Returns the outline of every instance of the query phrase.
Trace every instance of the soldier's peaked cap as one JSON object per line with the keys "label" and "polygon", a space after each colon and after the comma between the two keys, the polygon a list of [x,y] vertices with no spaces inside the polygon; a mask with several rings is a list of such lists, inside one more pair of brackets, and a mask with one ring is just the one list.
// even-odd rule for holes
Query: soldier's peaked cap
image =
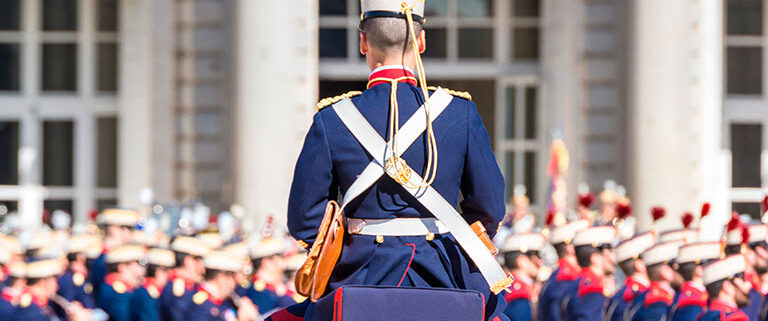
{"label": "soldier's peaked cap", "polygon": [[725,258],[706,265],[703,270],[703,281],[705,285],[708,285],[724,279],[729,279],[740,273],[744,273],[746,264],[744,256],[740,254],[732,255]]}
{"label": "soldier's peaked cap", "polygon": [[573,246],[590,245],[594,247],[605,245],[610,245],[615,239],[617,235],[617,229],[611,226],[597,226],[588,228],[577,233],[573,241]]}
{"label": "soldier's peaked cap", "polygon": [[616,262],[622,262],[629,259],[636,259],[646,250],[654,245],[655,241],[653,234],[649,233],[645,233],[636,236],[628,240],[624,241],[615,247]]}
{"label": "soldier's peaked cap", "polygon": [[414,21],[423,23],[425,0],[361,0],[361,20],[363,21],[369,18],[384,17],[405,18],[404,9],[406,7],[410,7],[412,15]]}
{"label": "soldier's peaked cap", "polygon": [[578,220],[569,223],[558,226],[552,229],[550,233],[549,238],[550,243],[554,244],[565,243],[570,243],[573,239],[575,237],[576,233],[589,227],[589,221],[585,220]]}

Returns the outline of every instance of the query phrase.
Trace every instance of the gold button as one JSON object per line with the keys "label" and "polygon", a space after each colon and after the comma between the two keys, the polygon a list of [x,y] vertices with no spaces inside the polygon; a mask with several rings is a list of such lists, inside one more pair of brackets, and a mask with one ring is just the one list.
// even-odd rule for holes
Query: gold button
{"label": "gold button", "polygon": [[434,240],[435,234],[433,233],[428,233],[426,236],[426,240],[429,241],[430,241]]}
{"label": "gold button", "polygon": [[383,243],[384,239],[385,238],[381,235],[377,235],[376,238],[376,242],[379,243]]}

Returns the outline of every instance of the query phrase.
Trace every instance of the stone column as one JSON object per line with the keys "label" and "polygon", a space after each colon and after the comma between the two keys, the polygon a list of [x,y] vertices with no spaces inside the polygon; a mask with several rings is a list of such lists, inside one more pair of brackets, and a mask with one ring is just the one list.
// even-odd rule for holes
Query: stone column
{"label": "stone column", "polygon": [[119,68],[120,72],[118,102],[119,106],[118,141],[118,197],[120,206],[137,207],[139,202],[139,192],[143,187],[161,187],[153,194],[162,196],[166,201],[171,193],[173,165],[171,151],[174,125],[171,118],[173,49],[171,45],[174,41],[172,19],[173,13],[171,0],[134,0],[120,2],[120,37]]}
{"label": "stone column", "polygon": [[289,0],[282,1],[240,0],[236,11],[238,21],[236,29],[237,48],[236,53],[237,92],[235,117],[236,123],[234,154],[236,158],[235,185],[235,202],[243,206],[246,214],[244,230],[257,230],[269,215],[274,215],[278,226],[285,226],[287,203],[294,166],[317,102],[317,76],[318,56],[316,43],[318,12],[316,1]]}
{"label": "stone column", "polygon": [[679,215],[684,211],[698,212],[704,200],[713,201],[713,214],[720,216],[725,208],[722,199],[715,199],[718,185],[722,167],[716,164],[719,158],[720,140],[720,117],[722,101],[721,77],[722,69],[722,3],[715,1],[688,0],[678,1],[650,0],[635,0],[630,3],[631,38],[630,42],[628,83],[629,93],[629,147],[628,151],[629,173],[629,191],[640,229],[647,229],[650,224],[650,207],[657,205],[665,206],[668,214],[656,227],[661,230],[680,227]]}

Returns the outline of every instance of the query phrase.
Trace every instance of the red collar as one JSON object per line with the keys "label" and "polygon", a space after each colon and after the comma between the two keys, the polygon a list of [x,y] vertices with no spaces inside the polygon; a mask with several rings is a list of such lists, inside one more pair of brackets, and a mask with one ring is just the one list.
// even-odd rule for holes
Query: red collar
{"label": "red collar", "polygon": [[169,282],[173,283],[172,282],[178,279],[180,279],[184,281],[185,289],[189,291],[193,289],[196,283],[195,281],[186,278],[179,275],[174,271],[173,270],[169,272]]}
{"label": "red collar", "polygon": [[556,281],[560,282],[567,281],[571,281],[577,279],[579,275],[579,268],[571,264],[568,260],[564,259],[558,259],[558,272],[556,276]]}
{"label": "red collar", "polygon": [[406,82],[411,84],[415,86],[417,84],[414,76],[412,72],[405,66],[400,66],[393,65],[389,66],[383,66],[373,70],[369,77],[368,88],[372,87],[379,84],[383,84],[388,82],[388,80],[400,79],[399,82]]}
{"label": "red collar", "polygon": [[152,287],[159,292],[162,292],[162,287],[159,286],[159,284],[157,284],[156,279],[151,277],[145,277],[142,283],[142,286],[146,289],[150,289],[148,288]]}
{"label": "red collar", "polygon": [[109,273],[105,278],[105,283],[111,286],[116,282],[121,282],[126,287],[126,291],[130,292],[134,289],[130,282],[126,282],[118,273]]}
{"label": "red collar", "polygon": [[603,289],[602,278],[593,273],[590,268],[586,267],[581,270],[577,293],[579,297],[583,297],[588,294],[594,293],[598,293],[603,294]]}
{"label": "red collar", "polygon": [[745,279],[751,283],[753,289],[759,292],[760,292],[761,285],[760,287],[760,281],[759,276],[755,273],[753,273],[749,272],[751,273],[745,273]]}
{"label": "red collar", "polygon": [[633,276],[631,276],[626,279],[625,284],[626,287],[624,292],[622,295],[622,299],[625,301],[632,301],[637,294],[646,291],[650,285],[648,280],[640,278]]}
{"label": "red collar", "polygon": [[2,299],[6,301],[7,302],[13,303],[15,304],[22,294],[23,292],[16,289],[12,287],[8,286],[9,287],[5,287],[2,291]]}
{"label": "red collar", "polygon": [[513,283],[509,289],[509,291],[504,297],[507,302],[514,300],[521,299],[529,300],[531,297],[531,285],[524,281],[527,279],[530,280],[529,278],[520,276],[513,274],[514,279]]}
{"label": "red collar", "polygon": [[668,284],[660,282],[651,282],[646,295],[644,303],[644,306],[647,307],[655,303],[662,302],[667,305],[671,305],[673,303],[674,297],[675,292]]}
{"label": "red collar", "polygon": [[736,304],[731,303],[727,302],[717,299],[711,301],[710,306],[710,310],[722,311],[726,313],[730,313],[736,311],[738,308]]}
{"label": "red collar", "polygon": [[681,285],[680,294],[678,298],[678,309],[682,307],[695,305],[696,306],[705,307],[708,299],[708,294],[703,286],[695,282],[691,281],[686,281]]}

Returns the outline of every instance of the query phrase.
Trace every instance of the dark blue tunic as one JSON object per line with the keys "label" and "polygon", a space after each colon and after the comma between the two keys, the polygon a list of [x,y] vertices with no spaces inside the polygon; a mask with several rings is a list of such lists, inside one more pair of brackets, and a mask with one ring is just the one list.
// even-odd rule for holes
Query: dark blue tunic
{"label": "dark blue tunic", "polygon": [[73,272],[68,270],[58,278],[58,284],[59,288],[57,291],[58,294],[69,301],[76,301],[81,303],[84,308],[91,309],[95,307],[95,303],[92,294],[92,285],[83,279],[78,286],[74,280],[77,278]]}
{"label": "dark blue tunic", "polygon": [[[492,295],[483,277],[462,251],[450,234],[443,234],[429,241],[423,236],[384,237],[383,243],[376,243],[376,236],[360,235],[348,235],[340,257],[328,286],[329,292],[344,285],[382,285],[470,289],[480,291],[486,299],[486,319],[502,314],[505,304],[500,295]],[[474,103],[454,96],[453,101],[433,123],[438,152],[437,176],[431,186],[451,204],[462,209],[462,215],[469,224],[481,220],[492,238],[505,212],[504,181],[490,145],[489,137]],[[297,163],[288,206],[288,227],[292,236],[309,244],[314,240],[328,200],[337,199],[339,190],[343,195],[372,158],[346,127],[330,106],[316,113]],[[353,218],[376,219],[412,217],[434,218],[419,202],[395,181],[385,175],[345,209],[345,216]],[[386,84],[375,85],[351,100],[382,138],[387,136],[390,94],[390,86]],[[420,91],[415,85],[400,82],[397,93],[401,127],[423,102]],[[425,167],[426,141],[423,134],[402,156],[415,171],[423,176]],[[463,197],[462,203],[458,202],[460,193]]]}
{"label": "dark blue tunic", "polygon": [[569,289],[575,287],[578,276],[578,271],[563,260],[561,260],[558,268],[554,271],[550,277],[542,286],[542,290],[539,298],[538,311],[539,320],[545,320],[560,321],[563,307],[562,302]]}
{"label": "dark blue tunic", "polygon": [[[185,314],[187,310],[192,304],[192,296],[193,296],[198,285],[195,285],[188,287],[184,285],[184,280],[177,278],[167,282],[158,300],[160,319],[164,321],[185,321]],[[178,288],[184,290],[177,293],[173,291],[174,283],[182,282],[181,286],[177,285]]]}
{"label": "dark blue tunic", "polygon": [[96,299],[97,306],[106,312],[112,321],[130,321],[130,301],[132,293],[127,287],[126,285],[119,281],[110,284],[107,282],[103,283]]}
{"label": "dark blue tunic", "polygon": [[[159,315],[158,298],[153,296],[146,287],[143,286],[134,291],[130,300],[130,321],[159,321],[160,319]],[[158,292],[154,294],[159,296],[159,290],[153,290]]]}

